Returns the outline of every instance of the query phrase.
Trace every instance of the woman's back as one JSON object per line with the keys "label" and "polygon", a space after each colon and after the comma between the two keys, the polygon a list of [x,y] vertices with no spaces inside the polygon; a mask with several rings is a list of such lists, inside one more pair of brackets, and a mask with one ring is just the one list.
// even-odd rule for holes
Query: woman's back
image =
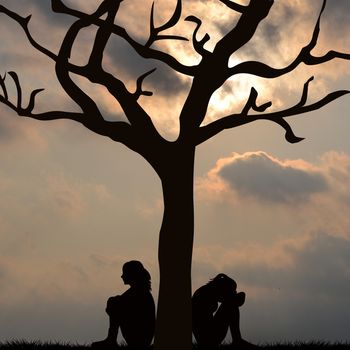
{"label": "woman's back", "polygon": [[120,304],[123,310],[123,317],[120,318],[120,326],[122,334],[126,342],[130,345],[150,344],[154,335],[155,323],[155,305],[154,300],[150,291],[144,288],[131,288],[119,297]]}

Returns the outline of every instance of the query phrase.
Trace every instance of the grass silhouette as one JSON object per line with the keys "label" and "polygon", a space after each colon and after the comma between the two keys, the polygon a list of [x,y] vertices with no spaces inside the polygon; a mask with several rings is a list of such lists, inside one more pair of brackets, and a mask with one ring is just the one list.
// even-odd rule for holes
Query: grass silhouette
{"label": "grass silhouette", "polygon": [[[14,341],[0,342],[0,349],[3,350],[71,350],[86,350],[91,349],[89,344],[84,345],[71,343],[65,343],[52,341],[52,342],[31,341],[19,340],[12,340]],[[260,349],[286,350],[290,349],[295,350],[301,349],[314,350],[318,349],[333,350],[341,350],[350,349],[350,342],[345,343],[339,342],[312,341],[308,342],[300,342],[268,343],[259,344]],[[215,348],[202,348],[194,344],[193,346],[193,350],[239,350],[239,348],[226,344],[220,346]],[[130,349],[137,350],[126,345],[121,344],[119,349],[126,350]],[[151,347],[146,350],[154,349]]]}

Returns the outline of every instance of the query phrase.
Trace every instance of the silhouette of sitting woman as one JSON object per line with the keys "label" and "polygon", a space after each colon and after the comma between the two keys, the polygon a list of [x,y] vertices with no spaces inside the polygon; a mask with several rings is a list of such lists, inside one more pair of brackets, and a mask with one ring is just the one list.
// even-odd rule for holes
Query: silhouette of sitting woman
{"label": "silhouette of sitting woman", "polygon": [[199,346],[206,346],[214,347],[220,345],[224,339],[229,329],[231,333],[233,345],[237,345],[241,348],[258,348],[242,339],[240,331],[239,322],[240,316],[239,307],[243,305],[245,301],[245,293],[236,291],[237,285],[235,281],[226,275],[221,273],[211,280],[205,285],[196,290],[192,298],[193,326],[193,333]]}
{"label": "silhouette of sitting woman", "polygon": [[121,277],[126,285],[130,285],[130,287],[124,294],[108,298],[106,312],[109,317],[109,329],[107,338],[102,341],[92,343],[92,347],[97,348],[115,347],[117,344],[117,338],[119,327],[126,342],[129,346],[142,347],[150,346],[154,334],[155,322],[155,306],[153,298],[151,294],[151,277],[149,273],[143,266],[141,262],[137,261],[129,261],[123,265]]}

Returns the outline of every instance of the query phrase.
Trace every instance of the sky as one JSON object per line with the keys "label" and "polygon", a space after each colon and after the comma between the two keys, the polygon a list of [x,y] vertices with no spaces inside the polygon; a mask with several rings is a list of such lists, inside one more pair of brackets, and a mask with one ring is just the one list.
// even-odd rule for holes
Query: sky
{"label": "sky", "polygon": [[[237,281],[239,291],[246,291],[247,299],[241,310],[241,329],[243,337],[253,342],[308,340],[349,341],[350,307],[350,159],[349,117],[350,96],[345,96],[320,110],[290,118],[294,132],[305,140],[295,145],[285,142],[283,129],[265,120],[223,132],[197,148],[195,175],[195,235],[192,280],[194,290],[222,271]],[[15,339],[68,341],[86,343],[106,337],[108,321],[104,311],[107,297],[124,292],[126,288],[120,278],[122,264],[129,260],[141,260],[152,275],[153,295],[157,298],[158,281],[157,246],[163,208],[160,181],[145,160],[122,145],[91,132],[73,121],[41,122],[18,116],[5,106],[0,105],[0,341]],[[260,79],[250,76],[235,76],[212,96],[205,123],[242,110],[253,85],[259,92],[259,102],[273,101],[272,110],[279,110],[298,103],[305,81],[314,75],[309,92],[309,104],[333,91],[350,88],[350,62],[335,60],[320,66],[301,66],[286,76],[273,80]],[[160,62],[141,59],[122,39],[114,38],[109,41],[104,58],[104,67],[123,80],[130,91],[134,90],[137,77],[156,66],[157,71],[146,79],[145,87],[155,93],[152,97],[142,96],[139,101],[152,118],[160,133],[169,140],[177,139],[178,116],[192,80],[176,73]],[[260,25],[253,39],[231,57],[230,64],[255,59],[277,67],[286,66],[309,41],[322,4],[320,0],[276,0],[268,17]],[[31,47],[18,24],[0,13],[0,74],[15,70],[20,78],[25,100],[33,89],[46,88],[36,99],[36,112],[58,109],[74,111],[78,109],[61,88],[55,76],[53,62]],[[191,38],[195,24],[183,20],[190,14],[202,19],[199,36],[209,33],[211,38],[205,47],[210,51],[217,41],[234,26],[240,16],[216,0],[183,0],[183,11],[179,24],[169,32]],[[0,4],[24,16],[31,14],[30,30],[38,42],[56,52],[74,18],[51,12],[51,2],[47,0],[0,0]],[[319,41],[313,53],[321,55],[332,49],[350,53],[350,2],[346,0],[329,0],[322,18]],[[116,19],[133,37],[143,43],[147,40],[152,1],[124,0]],[[122,110],[107,91],[75,77],[76,81],[96,100],[106,120],[123,120]],[[188,65],[199,61],[191,42],[164,41],[157,46]],[[95,32],[93,26],[82,32],[72,54],[71,61],[81,65],[87,60]],[[155,25],[163,24],[175,9],[176,1],[156,0],[155,5]],[[96,0],[64,0],[65,5],[90,13],[100,3]],[[15,101],[15,90],[7,73],[6,81],[10,97]]]}

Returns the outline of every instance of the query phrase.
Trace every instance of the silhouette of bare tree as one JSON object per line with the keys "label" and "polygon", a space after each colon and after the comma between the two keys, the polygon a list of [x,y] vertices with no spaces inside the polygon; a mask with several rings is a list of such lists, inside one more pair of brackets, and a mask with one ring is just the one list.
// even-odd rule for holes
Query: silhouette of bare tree
{"label": "silhouette of bare tree", "polygon": [[[19,115],[45,121],[60,119],[69,119],[79,122],[92,131],[122,144],[144,157],[159,175],[162,184],[164,203],[164,213],[159,240],[160,283],[155,340],[155,349],[191,349],[191,265],[194,229],[193,190],[193,176],[196,146],[224,130],[240,126],[258,120],[268,120],[281,126],[285,131],[285,139],[292,144],[303,140],[296,136],[287,120],[288,117],[317,110],[350,91],[336,91],[313,103],[308,103],[308,90],[312,77],[305,82],[300,100],[294,106],[277,111],[266,112],[272,103],[257,104],[258,91],[252,86],[249,98],[241,112],[225,116],[204,126],[200,126],[206,115],[209,101],[214,92],[233,76],[244,74],[270,79],[280,77],[292,71],[302,64],[317,65],[336,59],[350,59],[350,54],[332,51],[317,57],[311,52],[316,46],[320,30],[321,17],[326,5],[324,1],[310,40],[300,51],[293,61],[282,68],[275,68],[267,64],[256,61],[243,61],[230,68],[228,63],[230,56],[250,41],[261,21],[268,16],[274,0],[250,0],[249,5],[242,5],[232,0],[218,0],[241,17],[215,45],[211,52],[204,47],[210,38],[208,34],[199,40],[198,33],[202,21],[193,15],[184,19],[196,24],[192,39],[194,49],[201,58],[197,64],[190,66],[182,63],[171,55],[154,47],[154,43],[161,40],[188,40],[180,36],[164,34],[166,30],[173,28],[180,20],[182,12],[182,0],[177,0],[175,11],[167,22],[157,27],[154,20],[154,3],[150,12],[150,34],[146,43],[140,43],[131,37],[125,28],[117,24],[116,16],[122,0],[103,0],[94,13],[88,14],[66,6],[61,0],[51,0],[53,12],[74,16],[76,20],[67,31],[57,53],[51,51],[35,40],[28,26],[31,16],[23,17],[0,5],[0,12],[15,20],[23,29],[31,45],[37,50],[55,62],[55,69],[58,80],[68,95],[80,108],[82,112],[56,111],[34,113],[35,99],[41,88],[31,92],[28,105],[23,107],[21,84],[15,71],[7,73],[14,81],[18,94],[16,103],[11,102],[5,83],[6,75],[0,78],[1,91],[0,101]],[[175,141],[168,141],[159,134],[152,121],[151,117],[137,101],[141,95],[149,96],[153,93],[143,89],[143,80],[154,71],[152,70],[138,77],[136,92],[130,92],[121,80],[103,68],[102,61],[107,42],[112,35],[124,39],[139,56],[160,61],[177,72],[193,78],[189,92],[179,116],[180,126],[179,135]],[[70,73],[86,78],[91,82],[105,87],[121,106],[128,122],[105,120],[96,103],[71,78]],[[87,65],[76,65],[70,59],[72,48],[80,31],[88,26],[96,26],[97,30]]]}

